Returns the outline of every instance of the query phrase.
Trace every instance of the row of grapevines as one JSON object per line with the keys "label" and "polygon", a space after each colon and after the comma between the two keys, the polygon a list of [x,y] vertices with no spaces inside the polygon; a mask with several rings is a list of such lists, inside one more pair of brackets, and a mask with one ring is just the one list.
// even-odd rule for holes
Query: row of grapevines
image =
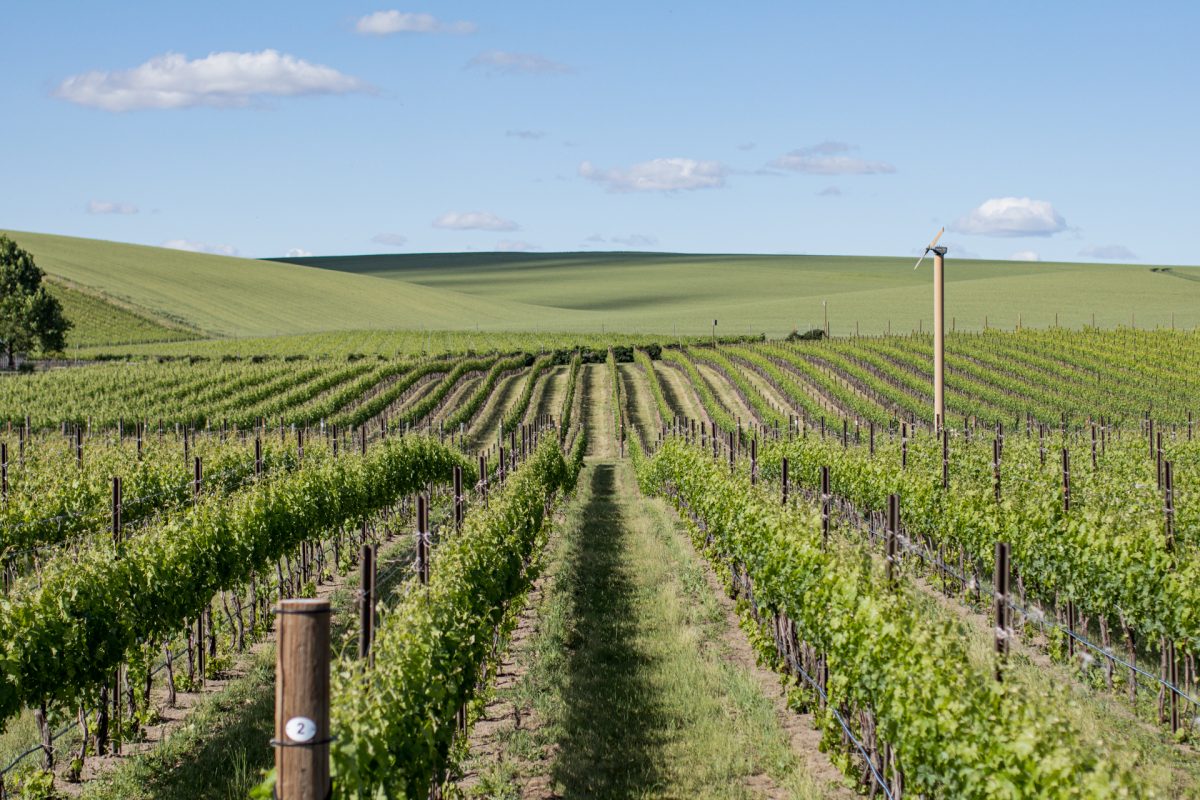
{"label": "row of grapevines", "polygon": [[547,355],[539,358],[533,363],[527,376],[521,393],[516,402],[508,411],[504,418],[503,425],[503,431],[509,431],[516,430],[521,424],[531,401],[535,387],[542,374],[553,364],[553,355]]}
{"label": "row of grapevines", "polygon": [[649,355],[643,350],[638,349],[635,353],[635,360],[642,368],[652,395],[658,415],[660,424],[673,424],[675,415],[665,398],[660,380]]}
{"label": "row of grapevines", "polygon": [[[1046,797],[1057,798],[1137,796],[1137,785],[1127,771],[1114,765],[1111,756],[1051,711],[1052,699],[1028,696],[1028,689],[997,681],[969,660],[966,643],[949,622],[933,622],[905,588],[891,588],[873,562],[857,550],[823,547],[818,515],[813,508],[785,508],[753,486],[744,473],[734,476],[696,447],[671,438],[653,457],[639,460],[639,478],[645,490],[665,494],[704,525],[694,529],[697,542],[726,563],[739,565],[750,577],[759,611],[783,613],[795,623],[799,637],[825,656],[829,672],[828,695],[831,707],[872,712],[879,740],[893,745],[908,793],[934,798]],[[829,743],[841,739],[831,714],[820,715]]]}
{"label": "row of grapevines", "polygon": [[993,440],[956,440],[950,445],[949,488],[942,488],[942,447],[936,437],[924,435],[908,440],[906,468],[898,441],[878,442],[873,456],[866,447],[848,447],[815,437],[766,444],[759,464],[765,478],[779,475],[781,457],[787,457],[794,480],[814,488],[821,466],[830,466],[832,491],[864,510],[884,510],[888,494],[899,494],[905,530],[943,547],[962,548],[982,574],[990,574],[995,542],[1009,542],[1014,566],[1031,595],[1050,602],[1073,601],[1081,613],[1099,616],[1141,637],[1168,637],[1190,652],[1200,652],[1200,546],[1195,493],[1181,493],[1173,547],[1166,539],[1161,492],[1156,488],[1155,463],[1146,457],[1141,440],[1111,441],[1093,469],[1088,451],[1077,439],[1070,461],[1070,505],[1065,507],[1060,449],[1052,449],[1043,465],[1038,438],[1007,436],[1002,449],[999,503],[995,498]]}
{"label": "row of grapevines", "polygon": [[415,425],[424,419],[438,408],[463,377],[469,373],[487,370],[495,363],[495,359],[489,358],[460,360],[446,375],[435,388],[413,404],[397,417],[397,428],[401,424]]}
{"label": "row of grapevines", "polygon": [[566,388],[560,412],[559,427],[560,441],[565,441],[572,422],[575,398],[582,360],[580,353],[575,353],[572,357],[569,368]]}
{"label": "row of grapevines", "polygon": [[583,437],[577,438],[575,451],[565,460],[554,437],[544,437],[529,457],[483,507],[476,507],[467,517],[462,530],[435,551],[429,585],[415,587],[382,619],[373,647],[373,664],[365,670],[359,662],[343,661],[334,676],[332,714],[334,741],[331,747],[335,798],[425,797],[443,769],[454,737],[457,711],[476,693],[494,636],[512,601],[529,589],[530,574],[526,566],[543,545],[548,512],[557,493],[571,490],[581,462]]}
{"label": "row of grapevines", "polygon": [[444,425],[447,429],[454,430],[461,425],[469,424],[491,395],[502,375],[521,368],[527,365],[528,359],[524,354],[503,359],[494,364],[482,382],[475,390],[467,401],[463,403],[448,417],[444,421]]}
{"label": "row of grapevines", "polygon": [[745,375],[741,366],[720,350],[693,348],[688,352],[697,360],[706,362],[725,378],[733,387],[743,402],[751,408],[763,425],[786,427],[788,421],[787,417],[771,405],[761,392]]}
{"label": "row of grapevines", "polygon": [[709,419],[724,431],[729,432],[737,429],[737,424],[734,418],[714,394],[711,388],[692,361],[685,353],[674,350],[664,350],[662,354],[662,360],[676,365],[682,369],[690,381],[698,396],[702,406]]}
{"label": "row of grapevines", "polygon": [[344,524],[364,518],[429,483],[448,480],[453,466],[460,463],[470,475],[475,469],[455,451],[425,437],[391,438],[362,456],[329,457],[318,447],[306,452],[304,469],[275,476],[242,492],[197,505],[146,530],[116,549],[107,541],[49,560],[37,577],[17,580],[0,609],[0,720],[9,718],[23,707],[53,700],[74,707],[110,674],[139,643],[163,640],[202,611],[216,593],[236,587],[298,546]]}
{"label": "row of grapevines", "polygon": [[[113,475],[122,478],[121,519],[126,526],[184,505],[192,499],[194,468],[184,462],[179,444],[148,439],[139,460],[132,445],[88,445],[82,470],[77,465],[73,445],[57,436],[28,447],[24,465],[9,465],[10,489],[6,502],[0,506],[0,559],[14,551],[61,542],[83,534],[105,532],[111,520]],[[189,456],[201,458],[204,471],[202,486],[204,493],[223,495],[238,489],[256,472],[255,449],[233,440],[222,443],[212,437],[201,437],[190,447]],[[264,473],[296,467],[296,452],[270,439],[264,442],[262,456]]]}

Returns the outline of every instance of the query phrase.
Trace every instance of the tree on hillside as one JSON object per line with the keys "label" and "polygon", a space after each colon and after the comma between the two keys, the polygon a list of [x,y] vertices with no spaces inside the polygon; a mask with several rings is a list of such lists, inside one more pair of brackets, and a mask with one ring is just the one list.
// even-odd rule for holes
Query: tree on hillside
{"label": "tree on hillside", "polygon": [[61,304],[41,283],[45,273],[37,267],[31,254],[21,248],[12,239],[0,234],[0,344],[7,356],[8,369],[15,369],[15,355],[29,353],[36,343],[43,352],[61,351],[65,345],[65,335],[72,325],[63,315]]}

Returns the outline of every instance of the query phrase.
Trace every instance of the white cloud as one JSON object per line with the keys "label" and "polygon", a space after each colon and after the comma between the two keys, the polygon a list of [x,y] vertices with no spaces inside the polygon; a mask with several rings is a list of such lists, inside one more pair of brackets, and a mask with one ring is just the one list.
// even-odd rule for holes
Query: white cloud
{"label": "white cloud", "polygon": [[1031,250],[1022,250],[1012,253],[1009,257],[1010,260],[1021,261],[1027,261],[1032,262],[1041,260],[1040,255],[1038,252]]}
{"label": "white cloud", "polygon": [[387,35],[404,32],[421,33],[446,33],[465,34],[474,33],[478,28],[473,22],[461,21],[445,24],[429,13],[401,12],[397,10],[387,10],[372,13],[358,19],[355,26],[358,33],[368,35]]}
{"label": "white cloud", "polygon": [[1116,244],[1111,245],[1094,245],[1085,247],[1078,252],[1080,256],[1104,260],[1125,261],[1134,261],[1140,258],[1126,246]]}
{"label": "white cloud", "polygon": [[603,244],[614,244],[634,248],[640,248],[655,247],[658,243],[657,237],[647,234],[632,233],[626,236],[606,236],[598,233],[588,237],[584,242]]}
{"label": "white cloud", "polygon": [[468,67],[485,69],[489,72],[508,74],[566,74],[575,71],[568,65],[547,59],[539,55],[492,50],[477,55],[468,62]]}
{"label": "white cloud", "polygon": [[581,163],[577,171],[580,176],[606,185],[610,192],[657,191],[669,192],[723,187],[728,169],[717,161],[699,161],[687,158],[660,158],[636,164],[626,169],[599,169],[587,161]]}
{"label": "white cloud", "polygon": [[501,240],[496,243],[493,249],[499,252],[518,252],[539,250],[539,247],[528,242],[516,240]]}
{"label": "white cloud", "polygon": [[529,140],[537,140],[542,138],[547,134],[543,131],[537,130],[518,130],[510,129],[505,131],[505,136],[511,138],[517,138]]}
{"label": "white cloud", "polygon": [[514,231],[519,229],[519,225],[514,221],[502,218],[491,212],[447,212],[436,219],[433,223],[433,227],[442,229],[465,230]]}
{"label": "white cloud", "polygon": [[967,215],[952,223],[951,230],[967,234],[1004,237],[1025,236],[1049,236],[1067,229],[1066,222],[1049,202],[1029,198],[1006,197],[987,200]]}
{"label": "white cloud", "polygon": [[228,256],[236,256],[239,252],[234,246],[226,244],[212,244],[182,239],[172,239],[164,242],[162,246],[168,248],[192,252]]}
{"label": "white cloud", "polygon": [[285,253],[286,257],[291,258],[311,257],[313,253],[302,248],[291,248]]}
{"label": "white cloud", "polygon": [[246,107],[259,97],[334,94],[370,91],[368,84],[329,67],[310,63],[292,56],[270,49],[259,52],[218,52],[192,61],[178,53],[169,53],[155,57],[132,70],[94,71],[69,77],[53,93],[60,98],[76,104],[116,112],[143,109],[174,109],[200,106],[221,107]]}
{"label": "white cloud", "polygon": [[371,241],[375,243],[383,244],[400,247],[406,244],[408,240],[405,236],[394,233],[381,233],[372,237]]}
{"label": "white cloud", "polygon": [[136,205],[126,203],[110,201],[90,200],[87,205],[86,209],[89,214],[118,214],[125,215],[136,214],[140,211]]}
{"label": "white cloud", "polygon": [[845,142],[827,141],[815,145],[794,150],[772,161],[769,166],[807,174],[824,175],[858,175],[895,173],[896,169],[892,164],[880,161],[871,161],[849,156],[845,154],[858,148]]}
{"label": "white cloud", "polygon": [[842,192],[837,186],[828,186],[817,193],[819,195],[817,196],[830,197],[842,196]]}

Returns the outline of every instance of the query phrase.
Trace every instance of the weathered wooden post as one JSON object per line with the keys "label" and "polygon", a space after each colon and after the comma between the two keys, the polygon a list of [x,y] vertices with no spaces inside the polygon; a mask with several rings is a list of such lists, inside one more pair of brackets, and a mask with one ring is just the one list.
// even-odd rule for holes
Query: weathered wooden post
{"label": "weathered wooden post", "polygon": [[823,545],[827,546],[829,538],[830,528],[831,504],[830,479],[830,467],[821,465],[820,470],[821,510]]}
{"label": "weathered wooden post", "polygon": [[330,603],[323,599],[283,600],[274,612],[280,616],[277,656],[275,736],[271,743],[275,750],[276,779],[275,796],[280,800],[326,800],[331,794],[329,755],[330,729]]}
{"label": "weathered wooden post", "polygon": [[376,574],[376,567],[374,561],[374,548],[369,544],[362,544],[360,555],[360,584],[359,601],[360,623],[358,650],[358,656],[360,660],[368,658],[370,651],[373,635],[374,613],[374,582]]}
{"label": "weathered wooden post", "polygon": [[758,477],[757,437],[751,439],[750,446],[750,453],[751,467],[750,476],[752,486],[757,485]]}
{"label": "weathered wooden post", "polygon": [[1063,497],[1063,508],[1064,512],[1069,512],[1071,503],[1070,484],[1070,462],[1069,451],[1065,446],[1062,450],[1062,475]]}
{"label": "weathered wooden post", "polygon": [[430,566],[428,508],[428,497],[424,494],[418,495],[417,504],[417,566],[421,584],[428,584],[429,580]]}
{"label": "weathered wooden post", "polygon": [[788,457],[783,457],[781,467],[782,472],[781,483],[782,488],[781,493],[782,501],[782,505],[786,507],[788,503],[789,483],[789,466]]}
{"label": "weathered wooden post", "polygon": [[899,508],[900,504],[898,495],[894,493],[888,496],[887,530],[886,547],[886,578],[889,585],[895,588],[896,584],[895,568],[898,552]]}
{"label": "weathered wooden post", "polygon": [[998,658],[996,673],[997,680],[1002,680],[1002,665],[1009,653],[1010,614],[1009,601],[1009,589],[1011,569],[1010,564],[1010,545],[1005,542],[997,542],[995,546],[994,589],[995,647]]}
{"label": "weathered wooden post", "polygon": [[462,467],[456,464],[453,469],[454,522],[456,532],[461,531],[463,520],[464,504]]}

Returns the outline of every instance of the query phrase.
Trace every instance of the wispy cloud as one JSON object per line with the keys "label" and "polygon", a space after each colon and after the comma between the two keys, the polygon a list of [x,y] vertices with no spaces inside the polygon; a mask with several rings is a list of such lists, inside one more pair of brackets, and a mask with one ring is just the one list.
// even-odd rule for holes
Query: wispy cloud
{"label": "wispy cloud", "polygon": [[718,188],[725,186],[725,178],[730,170],[718,161],[701,161],[688,158],[660,158],[636,164],[626,168],[600,169],[587,160],[579,165],[578,174],[586,179],[605,185],[610,192],[625,192],[648,191],[671,192]]}
{"label": "wispy cloud", "polygon": [[1125,261],[1136,261],[1140,258],[1127,247],[1117,244],[1110,245],[1093,245],[1085,247],[1078,252],[1080,256],[1104,260]]}
{"label": "wispy cloud", "polygon": [[1066,220],[1057,212],[1049,202],[1028,198],[1005,197],[990,199],[950,225],[951,230],[966,234],[1003,237],[1049,236],[1067,229]]}
{"label": "wispy cloud", "polygon": [[86,207],[87,213],[96,215],[109,214],[129,215],[138,213],[140,209],[135,205],[121,202],[94,200],[90,200]]}
{"label": "wispy cloud", "polygon": [[1009,256],[1009,260],[1034,262],[1041,260],[1039,253],[1035,251],[1026,249],[1027,250],[1020,250],[1013,253]]}
{"label": "wispy cloud", "polygon": [[403,246],[408,242],[407,237],[396,233],[379,233],[372,237],[371,241],[375,243],[398,247]]}
{"label": "wispy cloud", "polygon": [[268,49],[260,52],[221,52],[191,60],[178,53],[160,55],[130,70],[94,71],[69,77],[55,89],[55,96],[79,105],[117,112],[145,109],[176,109],[200,106],[219,107],[246,107],[260,98],[349,93],[370,91],[370,87],[362,81],[331,68]]}
{"label": "wispy cloud", "polygon": [[525,241],[515,240],[500,240],[495,244],[493,250],[501,252],[518,252],[540,250],[538,246]]}
{"label": "wispy cloud", "polygon": [[584,242],[599,244],[612,244],[635,248],[648,248],[657,246],[658,240],[654,235],[633,233],[625,236],[606,236],[598,233],[588,237]]}
{"label": "wispy cloud", "polygon": [[516,138],[528,140],[538,140],[543,138],[547,135],[545,131],[535,130],[511,129],[505,131],[505,136],[509,138]]}
{"label": "wispy cloud", "polygon": [[163,247],[191,252],[228,256],[236,256],[238,252],[237,248],[228,244],[213,244],[183,239],[173,239],[163,242]]}
{"label": "wispy cloud", "polygon": [[743,143],[737,145],[737,149],[745,152],[753,150],[757,147],[756,143],[751,141]]}
{"label": "wispy cloud", "polygon": [[477,31],[477,25],[468,21],[459,21],[451,23],[442,22],[432,15],[427,13],[402,12],[397,10],[383,10],[358,18],[355,28],[359,34],[381,36],[402,33],[438,33],[469,34]]}
{"label": "wispy cloud", "polygon": [[480,211],[478,212],[447,212],[434,220],[433,227],[442,229],[461,230],[514,231],[520,228],[516,222],[500,217],[492,212]]}
{"label": "wispy cloud", "polygon": [[859,148],[848,143],[836,141],[825,141],[818,144],[794,150],[771,161],[768,166],[806,174],[825,175],[861,175],[894,173],[896,169],[892,164],[881,161],[868,160],[846,155]]}
{"label": "wispy cloud", "polygon": [[827,197],[837,197],[843,194],[839,188],[835,186],[828,186],[816,193],[818,196]]}
{"label": "wispy cloud", "polygon": [[569,65],[548,59],[541,55],[494,50],[490,50],[477,55],[468,62],[467,66],[471,68],[480,68],[492,73],[509,74],[568,74],[574,71]]}

